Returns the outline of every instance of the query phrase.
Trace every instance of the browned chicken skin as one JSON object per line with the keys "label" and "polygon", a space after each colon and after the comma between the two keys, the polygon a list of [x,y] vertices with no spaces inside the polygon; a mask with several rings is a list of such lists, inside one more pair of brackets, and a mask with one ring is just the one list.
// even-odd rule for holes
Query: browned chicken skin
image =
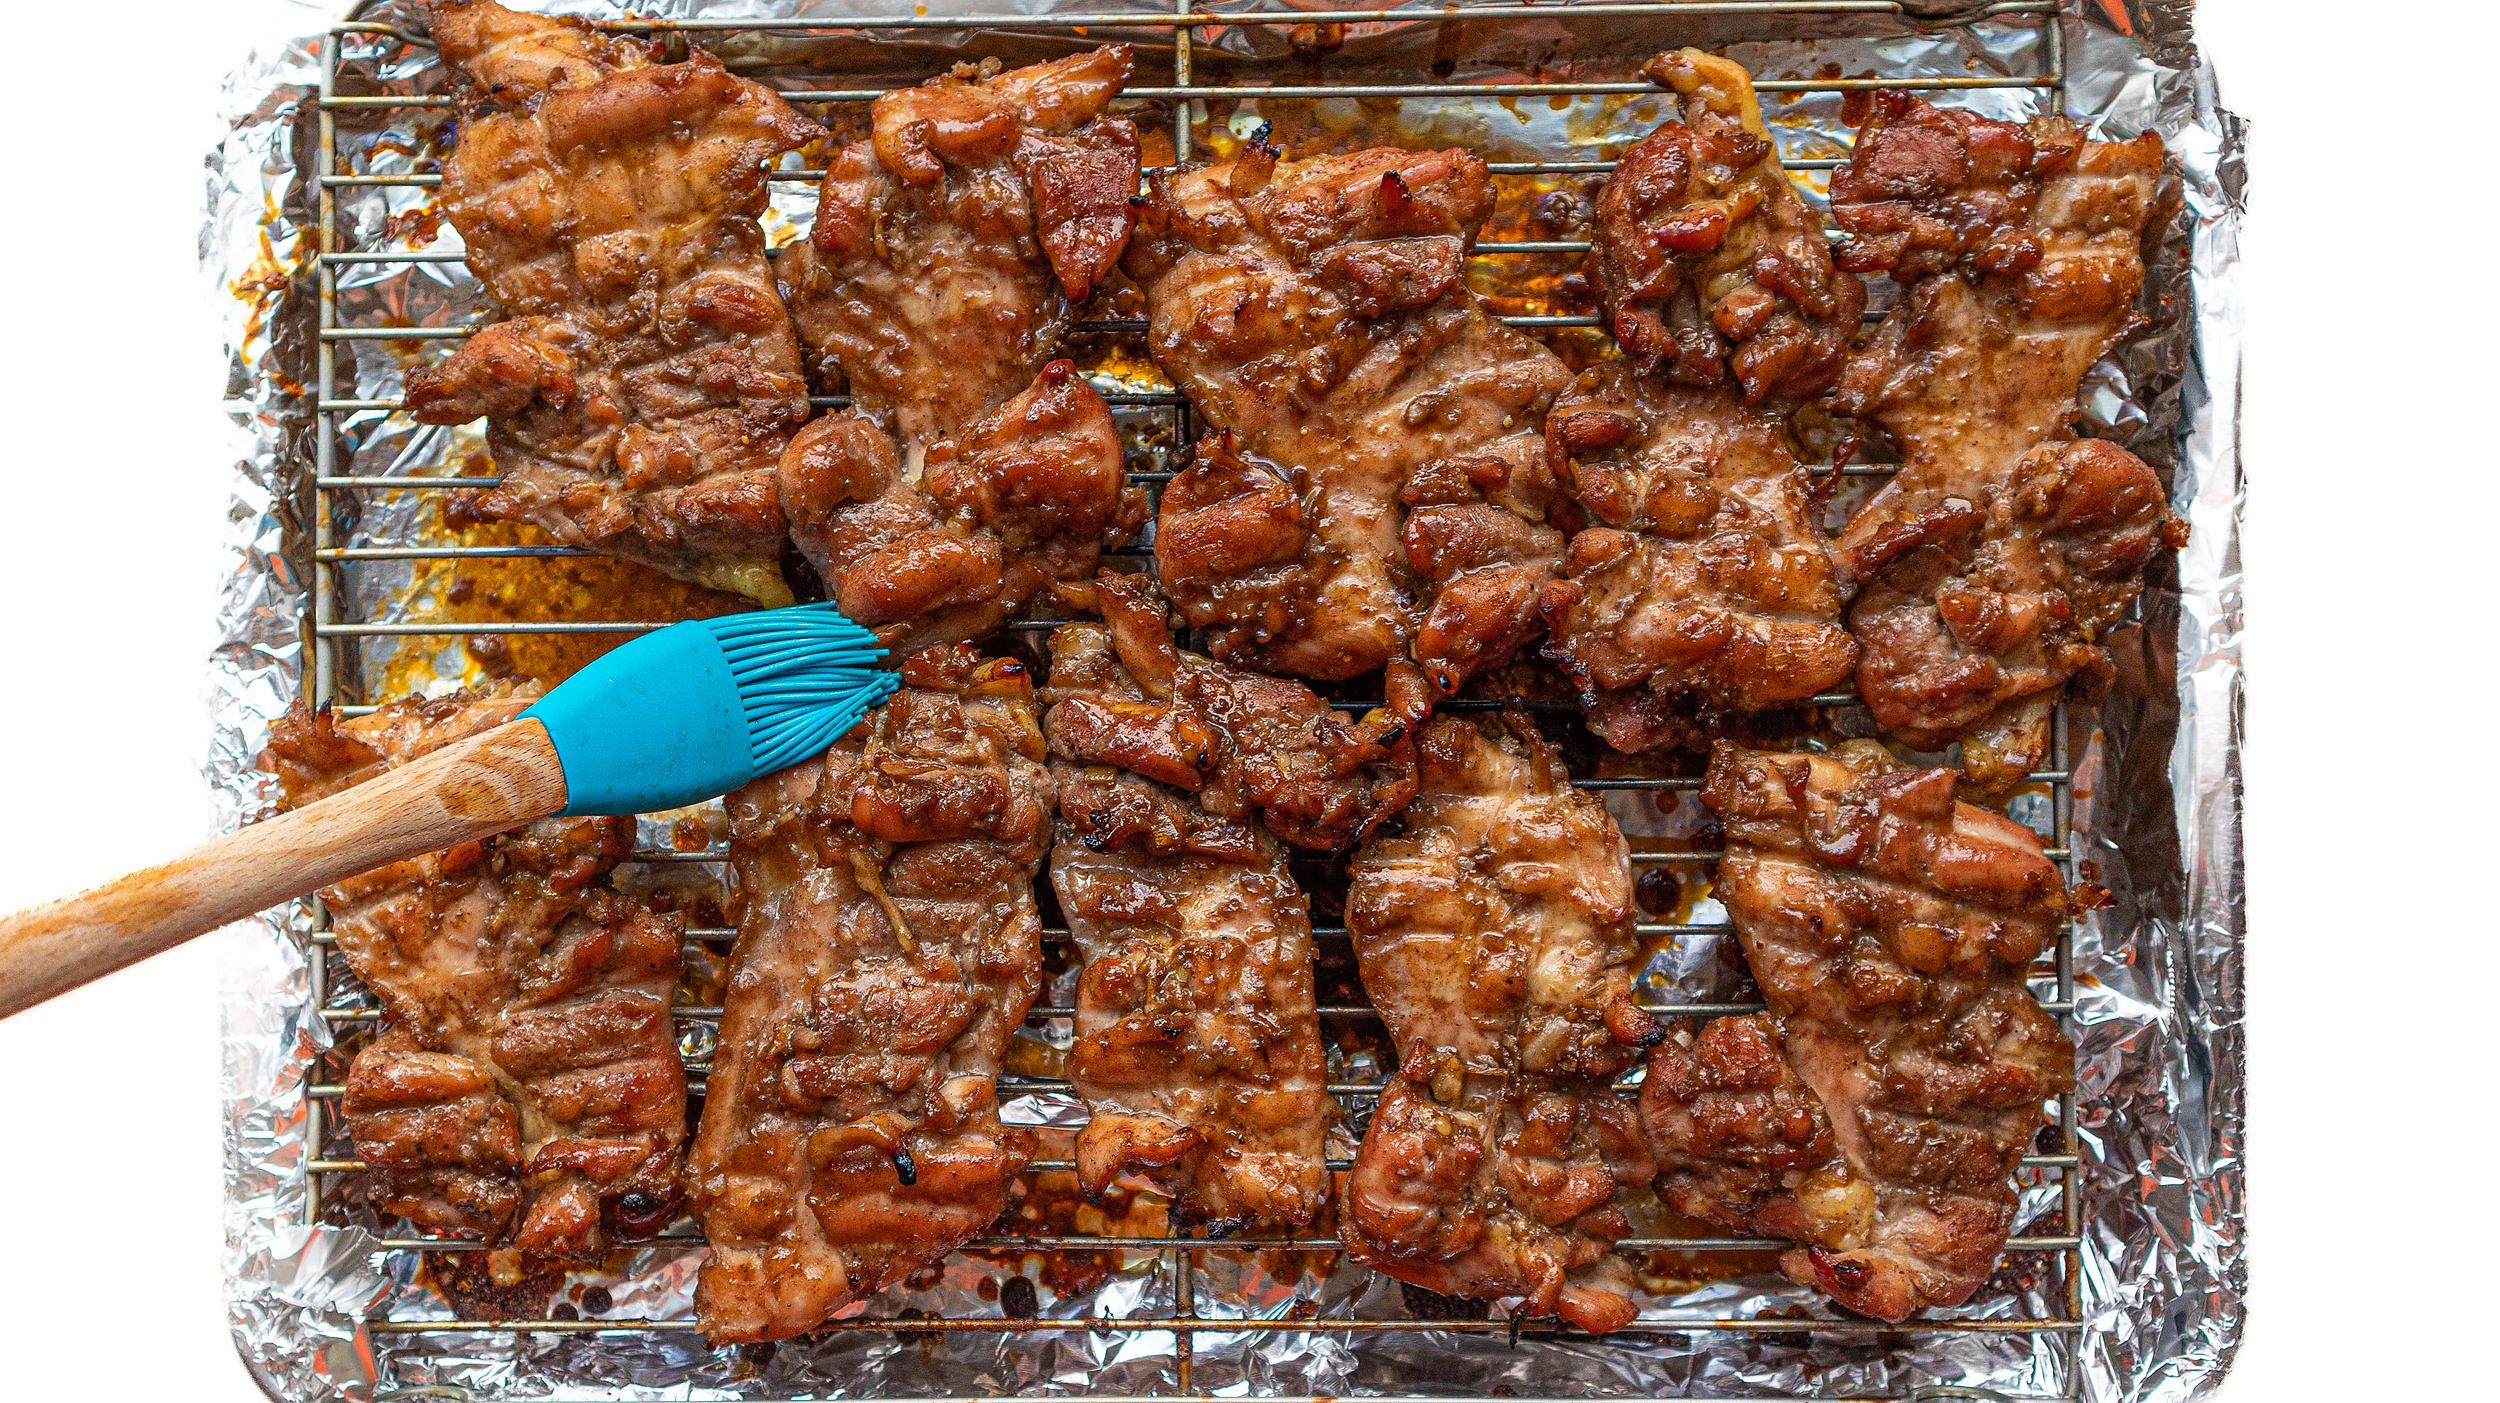
{"label": "browned chicken skin", "polygon": [[487,0],[434,0],[430,25],[444,59],[460,73],[464,117],[443,171],[442,209],[466,242],[468,262],[504,318],[472,335],[449,360],[408,374],[406,404],[419,421],[451,425],[484,416],[501,483],[478,498],[485,515],[535,523],[564,542],[623,557],[770,605],[791,600],[779,568],[785,528],[773,471],[782,449],[809,413],[798,348],[766,261],[760,224],[767,166],[823,133],[763,85],[732,76],[700,49],[680,64],[655,64],[641,43],[602,35],[579,21],[517,13]]}
{"label": "browned chicken skin", "polygon": [[1642,1088],[1640,1114],[1656,1160],[1655,1187],[1663,1204],[1684,1216],[1742,1233],[1783,1238],[1841,1251],[1872,1236],[1874,1199],[1840,1156],[1822,1103],[1788,1063],[1778,1021],[1767,1014],[1718,1018],[1699,1027],[1678,1026],[1652,1050]]}
{"label": "browned chicken skin", "polygon": [[1129,685],[1143,691],[1143,700],[1126,698],[1117,685],[1067,692],[1054,669],[1050,732],[1055,753],[1122,768],[1188,791],[1217,818],[1261,820],[1276,836],[1297,847],[1325,851],[1348,848],[1407,805],[1415,788],[1413,749],[1396,697],[1381,711],[1356,720],[1328,705],[1304,684],[1236,669],[1178,649],[1172,642],[1164,603],[1147,577],[1105,573],[1089,586],[1064,588],[1062,595],[1102,618]]}
{"label": "browned chicken skin", "polygon": [[941,1258],[996,1220],[1032,1150],[1029,1134],[1000,1122],[995,1081],[1006,1047],[1042,988],[1040,926],[1032,887],[1050,832],[1052,801],[1028,670],[957,644],[913,655],[894,699],[824,757],[760,780],[728,797],[732,857],[744,906],[705,1111],[688,1164],[688,1187],[711,1250],[695,1299],[705,1334],[716,1342],[751,1342],[807,1334],[838,1311]]}
{"label": "browned chicken skin", "polygon": [[1524,717],[1491,734],[1470,719],[1443,716],[1427,724],[1420,742],[1421,786],[1400,834],[1372,839],[1355,858],[1346,914],[1365,985],[1398,1047],[1399,1061],[1347,1181],[1340,1231],[1354,1259],[1436,1292],[1487,1299],[1521,1297],[1524,1316],[1558,1316],[1592,1332],[1619,1328],[1634,1317],[1632,1271],[1609,1248],[1630,1230],[1615,1193],[1652,1175],[1630,1101],[1610,1087],[1658,1030],[1632,1000],[1632,886],[1627,842],[1600,801],[1571,788],[1557,756]]}
{"label": "browned chicken skin", "polygon": [[1887,732],[1923,750],[1963,742],[1962,767],[1985,787],[2001,787],[2037,766],[2047,753],[2052,709],[2069,685],[2091,697],[2112,674],[2100,636],[2136,598],[2148,559],[2185,541],[2154,471],[2116,445],[2074,442],[2070,433],[2081,379],[2132,325],[2143,278],[2142,243],[2165,225],[2175,197],[2156,135],[2119,143],[2089,141],[2061,117],[2015,126],[1888,93],[1879,96],[1849,165],[1833,177],[1834,213],[1850,237],[1840,253],[1846,267],[1888,272],[1906,287],[1901,301],[1847,369],[1834,398],[1838,410],[1881,427],[1902,450],[1902,471],[1851,517],[1834,554],[1858,594],[1849,622],[1864,646],[1858,689]]}
{"label": "browned chicken skin", "polygon": [[1858,331],[1867,296],[1861,282],[1834,267],[1821,221],[1800,197],[1782,168],[1745,69],[1726,59],[1689,49],[1660,54],[1643,67],[1644,76],[1678,93],[1680,120],[1663,124],[1625,153],[1597,199],[1589,267],[1612,332],[1637,370],[1681,384],[1710,386],[1733,382],[1749,403],[1806,400],[1831,386]]}
{"label": "browned chicken skin", "polygon": [[1373,741],[1297,684],[1241,673],[1173,649],[1161,602],[1141,577],[1108,575],[1071,597],[1104,618],[1054,631],[1046,727],[1059,780],[1062,821],[1052,860],[1053,883],[1084,962],[1068,1075],[1091,1112],[1075,1148],[1081,1188],[1097,1197],[1124,1175],[1139,1174],[1174,1199],[1178,1220],[1226,1229],[1253,1223],[1308,1224],[1327,1194],[1323,1137],[1335,1117],[1316,1012],[1308,903],[1266,827],[1297,842],[1331,846],[1352,841],[1404,803],[1414,787],[1411,745]]}
{"label": "browned chicken skin", "polygon": [[1120,45],[1003,73],[994,60],[876,100],[870,140],[846,145],[829,162],[812,239],[781,255],[776,270],[821,379],[848,387],[853,407],[811,423],[783,457],[780,488],[793,539],[846,613],[906,645],[976,636],[993,628],[1053,582],[1092,574],[1107,535],[1126,535],[1143,522],[1144,496],[1128,487],[1110,408],[1055,352],[1075,313],[1126,246],[1138,173],[1134,125],[1102,114],[1130,72],[1131,50]]}
{"label": "browned chicken skin", "polygon": [[1644,378],[1620,362],[1592,367],[1556,402],[1546,427],[1557,470],[1597,522],[1572,538],[1562,578],[1546,585],[1541,604],[1553,630],[1547,651],[1580,686],[1592,732],[1627,753],[1701,741],[1716,720],[1803,700],[1844,681],[1857,661],[1858,647],[1840,624],[1843,597],[1824,538],[1812,519],[1810,486],[1779,418],[1746,405],[1729,388],[1687,388]]}
{"label": "browned chicken skin", "polygon": [[1571,540],[1562,575],[1541,597],[1552,638],[1546,651],[1578,683],[1595,733],[1625,752],[1699,743],[1716,720],[1805,699],[1848,677],[1858,649],[1840,622],[1844,596],[1811,509],[1812,495],[1778,409],[1831,383],[1865,304],[1862,284],[1833,267],[1820,222],[1792,188],[1764,131],[1748,75],[1730,62],[1688,50],[1660,56],[1644,71],[1680,92],[1683,120],[1664,124],[1625,155],[1599,196],[1590,267],[1625,360],[1587,369],[1554,404],[1545,424],[1551,469],[1593,522]]}
{"label": "browned chicken skin", "polygon": [[1463,286],[1463,260],[1491,201],[1484,162],[1464,151],[1371,150],[1288,163],[1258,144],[1235,159],[1154,180],[1126,266],[1146,293],[1152,355],[1217,430],[1161,498],[1156,565],[1163,585],[1222,660],[1323,680],[1348,679],[1411,657],[1442,691],[1456,690],[1470,672],[1503,662],[1538,632],[1537,590],[1559,562],[1571,506],[1556,489],[1535,435],[1546,405],[1569,378],[1563,363],[1538,341],[1501,323]]}
{"label": "browned chicken skin", "polygon": [[2043,1121],[2043,1100],[2073,1089],[2073,1046],[2027,990],[2026,971],[2070,914],[2066,888],[2035,834],[2001,815],[1955,800],[1955,771],[1898,769],[1869,742],[1842,758],[1717,748],[1702,796],[1728,833],[1717,885],[1770,1012],[1671,1040],[1654,1053],[1642,1107],[1659,1159],[1661,1197],[1678,1210],[1733,1228],[1794,1238],[1782,1269],[1852,1310],[1887,1320],[1966,1301],[1994,1270],[2017,1206],[2012,1177]]}
{"label": "browned chicken skin", "polygon": [[[480,1237],[494,1246],[487,1271],[498,1284],[514,1285],[535,1268],[597,1263],[614,1237],[649,1235],[674,1217],[686,1091],[668,1003],[680,975],[681,925],[608,888],[606,874],[631,851],[630,819],[553,817],[494,838],[393,864],[336,884],[321,893],[341,954],[382,1003],[384,1030],[352,1063],[342,1106],[349,1135],[371,1170],[374,1202],[430,1231]],[[398,702],[347,722],[299,708],[273,726],[264,764],[278,775],[288,806],[307,804],[516,716],[535,696],[517,692]]]}

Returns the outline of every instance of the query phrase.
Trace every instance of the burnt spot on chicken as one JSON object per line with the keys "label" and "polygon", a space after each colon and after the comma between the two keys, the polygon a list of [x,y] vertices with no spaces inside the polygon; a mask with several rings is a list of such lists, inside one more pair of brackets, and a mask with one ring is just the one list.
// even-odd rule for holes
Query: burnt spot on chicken
{"label": "burnt spot on chicken", "polygon": [[572,20],[519,13],[488,0],[440,0],[429,8],[432,35],[458,76],[462,122],[443,165],[442,208],[465,242],[468,262],[503,318],[470,337],[447,361],[408,374],[407,409],[422,422],[452,425],[485,416],[500,483],[476,499],[484,516],[534,523],[565,543],[625,558],[769,605],[791,600],[778,565],[785,531],[773,470],[783,447],[808,416],[807,392],[790,318],[774,288],[759,220],[767,199],[766,168],[823,133],[763,85],[732,75],[700,49],[678,64],[653,63],[648,47]]}

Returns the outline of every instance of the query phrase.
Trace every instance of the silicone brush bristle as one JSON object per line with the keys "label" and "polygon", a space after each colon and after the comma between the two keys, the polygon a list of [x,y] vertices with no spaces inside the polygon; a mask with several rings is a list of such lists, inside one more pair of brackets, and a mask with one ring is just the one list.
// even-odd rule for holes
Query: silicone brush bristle
{"label": "silicone brush bristle", "polygon": [[768,774],[821,753],[899,685],[899,677],[876,666],[887,654],[874,635],[827,603],[727,616],[705,622],[718,640],[736,683],[759,769]]}
{"label": "silicone brush bristle", "polygon": [[544,723],[565,771],[568,814],[653,812],[711,797],[820,755],[900,685],[898,676],[877,667],[887,652],[874,635],[826,603],[683,622],[634,640],[603,656],[533,705],[527,713]]}
{"label": "silicone brush bristle", "polygon": [[759,767],[768,774],[820,755],[858,722],[868,709],[892,694],[901,683],[897,673],[873,672],[853,678],[841,688],[826,688],[818,701],[805,705],[783,704],[755,722],[758,708],[750,707],[751,722],[755,727],[752,737]]}

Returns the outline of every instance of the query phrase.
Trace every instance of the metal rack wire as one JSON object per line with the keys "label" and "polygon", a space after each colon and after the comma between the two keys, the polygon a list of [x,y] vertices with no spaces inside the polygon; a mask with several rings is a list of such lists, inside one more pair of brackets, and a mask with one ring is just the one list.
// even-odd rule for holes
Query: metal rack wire
{"label": "metal rack wire", "polygon": [[[387,115],[448,104],[449,99],[403,80],[376,91],[342,91],[344,64],[375,46],[420,52],[421,37],[364,17],[364,5],[323,38],[317,123],[318,333],[314,346],[310,611],[304,620],[304,696],[354,712],[366,709],[341,664],[366,639],[642,632],[670,620],[437,621],[355,616],[345,572],[399,561],[560,559],[584,553],[557,545],[472,545],[371,539],[353,524],[361,493],[450,491],[491,485],[493,477],[358,472],[352,443],[357,423],[400,413],[400,401],[341,393],[342,348],[382,341],[434,346],[469,335],[468,326],[362,324],[342,315],[341,270],[369,266],[459,262],[458,251],[363,247],[341,220],[341,199],[370,188],[430,189],[441,177],[422,168],[358,169],[343,135]],[[1169,105],[1173,159],[1186,162],[1201,146],[1210,101],[1352,98],[1418,103],[1495,98],[1591,99],[1655,93],[1641,81],[1234,82],[1244,63],[1203,64],[1200,46],[1221,29],[1428,20],[1441,25],[1645,20],[1657,26],[1656,48],[1682,42],[1696,22],[1745,25],[1810,21],[1890,34],[1918,24],[1896,0],[1658,0],[1581,4],[1452,3],[1428,10],[1294,10],[1288,0],[1252,0],[1254,10],[1214,12],[1175,0],[1172,11],[1024,16],[901,14],[865,25],[812,20],[643,20],[610,28],[705,41],[868,29],[899,32],[1002,30],[1125,39],[1140,44],[1140,77],[1123,102]],[[1181,1307],[1146,1318],[848,1318],[826,1329],[914,1334],[1055,1331],[1161,1331],[1177,1342],[1169,1396],[1193,1396],[1193,1339],[1204,1332],[1519,1332],[1509,1320],[1207,1318],[1193,1308],[1193,1279],[1206,1253],[1244,1250],[1334,1252],[1336,1239],[1322,1236],[1224,1243],[1184,1236],[1000,1235],[974,1241],[974,1249],[1162,1254]],[[1918,1319],[1897,1326],[1860,1320],[1711,1316],[1649,1310],[1623,1337],[1771,1332],[1852,1337],[1931,1332],[2018,1334],[2062,1342],[2068,1389],[2080,1388],[2077,1339],[2083,1317],[2076,1108],[2067,1097],[2054,1150],[2027,1158],[2027,1170],[2058,1182],[2054,1230],[2018,1236],[2008,1250],[2035,1258],[2061,1309],[2028,1317]],[[2025,90],[2046,107],[2064,104],[2066,74],[2057,0],[1966,5],[1946,23],[2030,31],[2031,72],[1950,76],[1821,76],[1758,82],[1771,95],[1845,93],[1888,87],[1934,90]],[[456,1319],[385,1316],[365,1322],[371,1335],[413,1339],[483,1332],[573,1334],[678,1333],[695,1329],[691,1319]],[[321,1216],[326,1184],[362,1170],[338,1145],[327,1105],[341,1093],[337,1060],[317,1061],[305,1090],[312,1215]],[[309,951],[313,998],[335,1042],[351,1042],[379,1016],[348,994],[327,933],[314,933]],[[2044,799],[2052,853],[2074,877],[2069,722],[2061,710],[2050,767],[2031,777]],[[1191,406],[1174,391],[1122,389],[1107,396],[1123,414],[1165,415],[1175,445],[1194,438]],[[2073,932],[2065,931],[2034,976],[2052,1014],[2070,1016],[2077,986]],[[1488,237],[1474,248],[1475,259],[1565,258],[1586,250],[1585,240]],[[1606,160],[1491,162],[1496,177],[1597,176],[1612,167]],[[1634,1238],[1627,1250],[1758,1251],[1770,1244],[1739,1238]],[[865,103],[885,89],[783,87],[802,110]],[[1589,789],[1692,792],[1698,777],[1582,778]],[[1512,314],[1512,324],[1549,331],[1596,326],[1597,318],[1574,310]],[[1646,1005],[1664,1016],[1694,1018],[1752,1010],[1758,1003],[1665,1001]],[[1648,920],[1637,928],[1646,942],[1716,935],[1723,924]],[[1635,862],[1706,873],[1715,851],[1639,853]],[[391,1236],[379,1242],[386,1253],[459,1252],[475,1244]],[[719,851],[641,847],[637,862],[717,862]],[[1078,328],[1137,345],[1142,322],[1101,318]],[[1002,1094],[1065,1089],[1064,1080],[1003,1077]],[[1328,1026],[1375,1017],[1359,1003],[1321,1007]],[[717,952],[735,932],[711,926],[688,931],[692,945]],[[653,1241],[695,1251],[701,1239],[682,1224]],[[703,1026],[719,1008],[688,1003],[676,1009],[682,1024]],[[775,181],[812,185],[822,171],[795,165],[775,172]],[[1840,164],[1830,157],[1789,159],[1790,169],[1814,173]],[[1369,1098],[1378,1081],[1332,1085],[1339,1097]],[[1034,1019],[1067,1018],[1072,1009],[1044,1005]],[[1853,695],[1815,698],[1823,706],[1853,706]],[[1155,491],[1169,472],[1137,472]],[[1843,472],[1873,476],[1888,469],[1854,464]],[[1042,1160],[1036,1170],[1067,1169],[1065,1160]],[[1345,934],[1322,925],[1322,941]]]}

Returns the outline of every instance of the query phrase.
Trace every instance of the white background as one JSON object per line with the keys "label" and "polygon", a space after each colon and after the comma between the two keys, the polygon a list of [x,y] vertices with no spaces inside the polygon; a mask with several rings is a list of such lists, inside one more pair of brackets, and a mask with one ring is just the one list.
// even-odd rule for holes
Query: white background
{"label": "white background", "polygon": [[[2479,4],[2205,0],[2200,23],[2230,105],[2252,119],[2252,215],[2246,243],[2249,669],[2248,818],[2254,1128],[2249,1137],[2253,1289],[2249,1339],[2223,1398],[2491,1396],[2482,1256],[2491,1249],[2493,936],[2487,728],[2500,474],[2489,449],[2495,305],[2490,267],[2498,16]],[[0,175],[10,514],[0,577],[18,683],[0,692],[11,806],[0,814],[0,908],[35,902],[179,849],[206,830],[204,682],[228,472],[212,434],[220,376],[211,306],[194,263],[206,151],[224,72],[305,12],[280,0],[56,2],[7,5],[13,49]],[[215,950],[203,942],[0,1025],[0,1398],[249,1403],[258,1396],[229,1347],[220,1273]],[[126,53],[106,84],[87,62],[107,24]]]}

